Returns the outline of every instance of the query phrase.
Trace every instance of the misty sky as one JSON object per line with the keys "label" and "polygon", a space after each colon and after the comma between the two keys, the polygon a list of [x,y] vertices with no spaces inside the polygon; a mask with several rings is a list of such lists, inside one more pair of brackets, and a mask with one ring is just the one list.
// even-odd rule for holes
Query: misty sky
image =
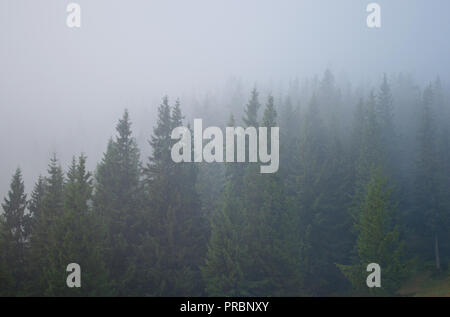
{"label": "misty sky", "polygon": [[382,28],[367,29],[365,7],[372,1],[350,0],[147,0],[80,0],[82,25],[81,29],[69,29],[66,25],[66,6],[71,1],[55,0],[0,0],[0,197],[5,195],[12,174],[18,165],[23,169],[28,191],[39,173],[45,173],[50,154],[56,151],[66,169],[72,155],[85,152],[92,169],[104,151],[108,139],[114,132],[114,127],[124,108],[130,108],[136,134],[151,132],[156,109],[162,96],[168,94],[173,99],[191,94],[220,89],[229,78],[236,77],[249,84],[283,80],[320,74],[328,67],[335,73],[343,73],[354,82],[370,79],[383,73],[411,72],[419,83],[433,80],[438,73],[444,82],[450,82],[449,0],[420,1],[406,0],[377,1],[382,7]]}

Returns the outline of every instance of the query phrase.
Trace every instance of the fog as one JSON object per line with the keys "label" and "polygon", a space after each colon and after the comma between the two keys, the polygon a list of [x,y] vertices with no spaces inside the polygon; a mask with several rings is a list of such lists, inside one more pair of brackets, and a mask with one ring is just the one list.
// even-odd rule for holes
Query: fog
{"label": "fog", "polygon": [[[83,152],[88,156],[89,167],[93,170],[105,150],[108,138],[114,134],[114,127],[124,108],[129,108],[135,134],[145,156],[150,152],[146,141],[150,136],[155,120],[156,109],[165,94],[173,100],[180,98],[184,110],[190,119],[189,109],[209,98],[209,105],[222,108],[233,102],[242,103],[234,106],[242,107],[254,85],[281,97],[291,80],[320,76],[328,67],[338,77],[354,84],[376,82],[384,71],[389,74],[410,73],[418,83],[425,83],[440,75],[444,84],[448,86],[450,43],[448,39],[450,2],[446,0],[420,1],[380,1],[382,26],[378,30],[366,27],[366,5],[371,1],[347,0],[340,1],[294,0],[188,0],[120,1],[116,0],[76,1],[81,7],[81,29],[66,27],[66,7],[69,1],[53,0],[41,1],[1,0],[0,5],[0,195],[6,194],[12,173],[18,165],[22,168],[28,193],[39,174],[45,174],[50,155],[55,151],[65,169],[73,155]],[[226,92],[240,90],[242,99],[234,99]]]}

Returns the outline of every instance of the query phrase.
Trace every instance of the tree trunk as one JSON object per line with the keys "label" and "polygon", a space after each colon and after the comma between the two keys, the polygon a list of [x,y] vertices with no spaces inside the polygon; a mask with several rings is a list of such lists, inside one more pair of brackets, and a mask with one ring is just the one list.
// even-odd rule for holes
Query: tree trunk
{"label": "tree trunk", "polygon": [[439,248],[438,236],[439,235],[435,234],[435,254],[436,268],[439,272],[440,270],[440,265]]}

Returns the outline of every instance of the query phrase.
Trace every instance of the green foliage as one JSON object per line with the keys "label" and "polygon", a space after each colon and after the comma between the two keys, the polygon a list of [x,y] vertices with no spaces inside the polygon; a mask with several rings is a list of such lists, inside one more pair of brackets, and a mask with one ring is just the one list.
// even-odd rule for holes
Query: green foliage
{"label": "green foliage", "polygon": [[137,255],[137,245],[140,240],[141,227],[143,222],[141,213],[143,201],[142,187],[140,183],[141,170],[139,149],[132,134],[128,111],[126,110],[116,126],[117,136],[110,140],[106,151],[101,162],[97,168],[96,175],[95,194],[93,198],[94,211],[101,219],[107,233],[106,250],[106,264],[113,283],[113,291],[115,295],[124,295],[132,293],[134,288],[133,284],[136,283],[135,266],[134,262]]}
{"label": "green foliage", "polygon": [[[301,244],[295,232],[294,218],[289,212],[283,191],[283,184],[278,176],[260,174],[258,165],[246,163],[244,176],[233,172],[237,168],[241,168],[230,164],[228,168],[228,176],[222,203],[218,209],[212,221],[212,231],[205,265],[202,270],[206,283],[206,288],[209,295],[216,296],[293,296],[301,294],[301,273],[300,256]],[[269,96],[261,126],[272,127],[276,125],[276,114],[273,97]]]}
{"label": "green foliage", "polygon": [[19,295],[23,293],[24,285],[26,281],[25,263],[28,250],[28,237],[26,228],[29,216],[25,213],[27,205],[27,201],[23,183],[21,170],[18,168],[12,178],[7,198],[4,199],[2,206],[4,213],[0,220],[0,254],[0,279],[4,279],[5,285],[1,291],[5,295]]}
{"label": "green foliage", "polygon": [[[99,219],[92,211],[89,204],[92,193],[92,181],[91,174],[86,171],[86,157],[81,155],[76,162],[74,158],[67,175],[67,182],[64,181],[63,174],[55,157],[51,161],[49,168],[49,176],[44,180],[40,178],[34,189],[30,206],[33,211],[33,222],[31,239],[30,268],[29,272],[32,277],[27,293],[31,295],[46,296],[85,296],[106,295],[110,294],[108,279],[108,271],[104,264],[104,236]],[[83,288],[68,288],[66,284],[67,273],[66,268],[69,263],[78,263],[82,268]]]}
{"label": "green foliage", "polygon": [[242,119],[247,127],[257,127],[258,125],[258,111],[261,106],[259,102],[259,94],[256,88],[254,88],[251,93],[251,97],[244,111],[246,116]]}
{"label": "green foliage", "polygon": [[200,295],[203,291],[200,269],[206,250],[207,229],[206,220],[202,212],[200,200],[196,191],[197,167],[188,163],[175,164],[171,159],[170,154],[171,148],[175,141],[171,139],[172,129],[183,124],[179,101],[172,109],[166,96],[158,110],[158,121],[150,141],[153,152],[144,171],[147,197],[145,213],[146,230],[143,240],[143,247],[139,255],[138,261],[143,263],[141,274],[146,276],[142,292],[149,295],[174,296]]}
{"label": "green foliage", "polygon": [[247,223],[245,212],[238,188],[233,179],[229,178],[226,183],[224,193],[220,204],[212,219],[211,237],[208,246],[205,264],[202,268],[203,277],[205,281],[207,294],[211,296],[248,296],[249,292],[245,275],[245,270],[250,266],[251,260],[248,253],[248,248],[245,233],[246,233]]}
{"label": "green foliage", "polygon": [[[418,259],[418,267],[428,271],[434,267],[434,275],[443,277],[450,260],[450,199],[448,193],[450,174],[450,109],[442,83],[437,79],[421,93],[409,77],[402,75],[391,77],[383,76],[377,90],[353,89],[337,82],[331,71],[327,69],[322,78],[290,83],[287,95],[268,96],[264,111],[260,114],[259,92],[254,88],[246,104],[239,84],[231,89],[223,111],[211,107],[211,95],[204,100],[205,121],[223,125],[223,113],[232,110],[240,116],[245,127],[280,127],[280,170],[274,174],[260,174],[259,163],[173,163],[170,152],[175,140],[170,139],[174,127],[186,125],[179,100],[171,106],[167,97],[163,98],[149,143],[151,154],[142,169],[139,151],[128,112],[124,112],[116,126],[116,135],[109,140],[106,150],[93,175],[87,170],[85,155],[74,158],[65,174],[55,155],[50,161],[47,176],[38,178],[27,202],[20,169],[14,175],[0,215],[0,295],[67,296],[257,296],[396,295],[404,279],[416,267],[410,259]],[[380,263],[382,289],[366,287],[367,263]],[[67,288],[68,263],[81,264],[82,288]],[[231,116],[226,126],[239,125]]]}
{"label": "green foliage", "polygon": [[[426,256],[424,258],[428,260],[434,257],[436,270],[441,271],[441,251],[442,247],[448,240],[449,234],[448,230],[450,223],[450,212],[447,186],[448,184],[448,164],[447,166],[448,153],[438,136],[442,128],[439,123],[441,120],[436,117],[438,106],[437,102],[439,94],[439,90],[434,89],[431,84],[424,90],[420,118],[420,123],[417,135],[418,145],[416,160],[414,185],[415,189],[415,200],[414,227],[415,231],[423,240],[427,241]],[[441,153],[439,149],[444,150]]]}
{"label": "green foliage", "polygon": [[[368,292],[373,295],[394,295],[401,285],[408,273],[403,251],[403,244],[400,239],[398,228],[393,226],[393,217],[394,207],[390,199],[390,191],[386,186],[386,179],[382,177],[380,171],[374,173],[368,186],[366,195],[360,211],[359,221],[355,224],[358,234],[356,245],[356,249],[358,257],[358,262],[353,265],[339,265],[342,271],[350,281],[355,289],[363,294]],[[380,265],[381,269],[381,288],[367,288],[366,281],[367,274],[365,269],[369,263],[376,263]]]}

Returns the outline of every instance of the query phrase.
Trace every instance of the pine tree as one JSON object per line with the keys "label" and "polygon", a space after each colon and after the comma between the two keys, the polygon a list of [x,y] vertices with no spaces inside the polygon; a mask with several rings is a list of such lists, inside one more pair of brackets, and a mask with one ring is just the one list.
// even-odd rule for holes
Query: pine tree
{"label": "pine tree", "polygon": [[295,169],[296,150],[298,139],[298,124],[300,121],[300,117],[298,109],[293,108],[290,98],[287,98],[281,110],[281,115],[279,127],[280,129],[280,169],[279,171],[281,179],[283,179],[286,186],[287,195],[292,195],[292,180],[290,176],[292,175]]}
{"label": "pine tree", "polygon": [[39,176],[31,194],[31,198],[28,203],[28,208],[30,217],[29,218],[30,220],[27,229],[30,235],[31,235],[34,230],[36,225],[36,221],[40,216],[42,211],[43,205],[43,201],[46,189],[46,182],[45,177]]}
{"label": "pine tree", "polygon": [[29,239],[26,228],[28,215],[26,213],[27,200],[24,191],[24,185],[21,170],[18,168],[12,178],[8,195],[4,200],[2,206],[4,213],[2,220],[0,235],[2,243],[1,256],[0,262],[2,262],[6,265],[12,280],[12,285],[8,288],[1,288],[6,295],[15,296],[23,294],[24,284],[26,281],[26,275],[25,268]]}
{"label": "pine tree", "polygon": [[292,161],[288,178],[286,191],[289,196],[290,206],[295,209],[295,215],[298,219],[297,227],[302,243],[302,259],[304,287],[308,295],[325,295],[343,288],[346,282],[342,275],[335,265],[336,261],[342,261],[347,255],[352,243],[352,234],[348,229],[351,224],[349,215],[347,211],[349,201],[348,196],[350,182],[348,157],[340,142],[339,133],[327,126],[317,102],[317,97],[313,95],[300,124],[295,151],[295,157]]}
{"label": "pine tree", "polygon": [[393,181],[399,180],[398,165],[398,154],[396,154],[399,145],[395,126],[394,125],[394,112],[392,92],[388,82],[386,74],[384,74],[382,83],[381,83],[376,102],[376,111],[379,124],[379,134],[380,152],[382,152],[382,164],[388,174],[392,175]]}
{"label": "pine tree", "polygon": [[170,151],[175,141],[171,139],[171,130],[182,123],[182,117],[178,102],[172,110],[169,104],[167,96],[158,109],[158,121],[153,133],[150,143],[154,153],[149,159],[145,172],[146,189],[148,196],[148,209],[146,213],[148,230],[141,249],[141,269],[147,277],[144,281],[143,292],[149,295],[177,296],[201,294],[203,290],[199,268],[206,250],[206,226],[204,216],[201,212],[201,206],[196,189],[197,168],[193,165],[188,163],[174,163],[171,158]]}
{"label": "pine tree", "polygon": [[[206,292],[210,296],[249,296],[250,292],[245,274],[251,264],[251,259],[248,253],[248,240],[246,239],[247,219],[242,197],[244,164],[240,163],[225,163],[225,185],[216,210],[211,218],[211,236],[208,245],[205,262],[202,268],[202,274],[205,281]],[[228,127],[235,127],[235,121],[231,114],[227,124]],[[235,157],[234,161],[236,161],[236,143],[235,146]]]}
{"label": "pine tree", "polygon": [[379,90],[377,104],[377,109],[378,115],[380,119],[381,129],[384,134],[384,138],[383,141],[387,143],[389,141],[388,137],[389,138],[394,136],[393,107],[393,99],[391,89],[387,79],[387,75],[384,73],[382,82]]}
{"label": "pine tree", "polygon": [[[403,243],[400,239],[398,228],[393,224],[395,207],[392,202],[390,196],[391,191],[387,186],[387,179],[383,177],[379,169],[374,172],[367,187],[367,191],[359,215],[358,223],[354,224],[358,232],[356,247],[358,258],[358,263],[351,265],[338,265],[342,271],[360,294],[365,294],[368,292],[373,295],[394,295],[401,285],[408,273],[403,252]],[[380,265],[381,271],[381,288],[368,288],[366,284],[366,266],[371,263],[376,263]]]}
{"label": "pine tree", "polygon": [[[40,203],[39,212],[33,214],[33,230],[30,241],[31,247],[30,253],[29,268],[32,278],[29,284],[29,294],[35,296],[43,296],[47,294],[53,294],[53,280],[57,279],[49,269],[52,259],[51,254],[58,251],[54,237],[52,233],[57,221],[63,215],[64,199],[64,177],[62,169],[55,155],[51,158],[48,170],[48,175],[45,179],[45,188],[43,197],[39,199]],[[57,283],[65,283],[65,277],[62,281],[58,279]],[[61,268],[63,273],[65,268]]]}
{"label": "pine tree", "polygon": [[435,262],[443,262],[439,266],[444,268],[448,265],[450,257],[450,197],[448,194],[448,189],[450,185],[450,128],[448,124],[450,117],[450,108],[448,102],[448,96],[446,98],[440,78],[438,76],[432,84],[433,94],[433,106],[434,112],[439,115],[435,117],[436,153],[437,167],[439,171],[437,178],[437,198],[439,206],[439,220],[440,224],[437,228],[437,239],[435,239],[435,254]]}
{"label": "pine tree", "polygon": [[[360,122],[355,122],[355,126],[360,128],[361,130],[355,132],[357,138],[358,150],[359,154],[356,161],[356,189],[361,189],[363,194],[365,191],[365,187],[368,183],[373,172],[379,168],[383,168],[383,153],[381,143],[381,132],[379,119],[376,108],[376,99],[374,93],[371,92],[366,103],[358,104],[357,116],[355,119]],[[359,194],[364,195],[356,192],[355,197],[356,200],[360,199]]]}
{"label": "pine tree", "polygon": [[447,221],[447,217],[443,203],[440,197],[440,167],[437,149],[437,130],[434,105],[434,99],[432,87],[428,86],[423,93],[422,110],[418,135],[418,151],[416,165],[415,194],[417,212],[416,227],[420,236],[428,241],[431,248],[428,249],[434,252],[428,252],[429,255],[434,254],[435,267],[437,271],[441,271],[440,250],[440,235],[443,235],[446,230],[445,225]]}
{"label": "pine tree", "polygon": [[95,194],[93,200],[95,212],[102,218],[105,225],[108,237],[106,260],[107,265],[113,284],[114,294],[119,295],[133,294],[136,275],[134,264],[143,224],[141,212],[143,199],[140,182],[141,167],[140,162],[140,154],[135,139],[132,135],[131,124],[128,111],[125,110],[116,127],[117,136],[109,141],[106,153],[97,168],[96,176]]}
{"label": "pine tree", "polygon": [[[13,277],[9,268],[7,260],[3,251],[5,248],[5,243],[3,240],[3,235],[0,235],[0,250],[3,252],[0,252],[0,285],[2,286],[0,289],[0,296],[12,296],[14,292],[15,283]],[[3,232],[3,225],[5,221],[3,216],[4,215],[0,214],[0,232]]]}
{"label": "pine tree", "polygon": [[247,127],[257,127],[258,125],[258,111],[260,107],[259,98],[258,99],[259,94],[256,88],[254,88],[251,93],[251,97],[247,104],[245,109],[244,111],[246,116],[242,119]]}
{"label": "pine tree", "polygon": [[[294,296],[302,293],[302,267],[300,261],[301,250],[302,246],[296,231],[296,214],[289,208],[285,199],[283,183],[277,174],[261,174],[257,164],[249,164],[245,173],[243,192],[243,207],[247,218],[245,236],[247,241],[249,258],[253,261],[244,271],[249,295],[256,296]],[[270,128],[277,125],[276,121],[277,115],[275,109],[273,97],[269,95],[262,120],[262,126]]]}
{"label": "pine tree", "polygon": [[301,124],[300,136],[296,148],[296,157],[290,177],[290,189],[297,216],[300,220],[297,229],[300,233],[303,242],[304,272],[304,282],[308,293],[315,295],[320,294],[326,282],[326,275],[330,270],[323,265],[324,260],[316,250],[326,243],[319,234],[315,234],[318,228],[317,224],[317,220],[322,219],[321,215],[323,212],[322,202],[324,194],[321,193],[322,189],[322,185],[321,179],[327,163],[326,157],[327,153],[328,141],[326,137],[324,124],[318,104],[316,96],[312,96],[306,113]]}
{"label": "pine tree", "polygon": [[[221,204],[212,219],[212,230],[205,265],[202,270],[206,285],[207,293],[212,296],[265,296],[271,294],[276,296],[300,294],[301,290],[299,256],[299,241],[295,233],[295,220],[290,214],[283,197],[281,179],[277,176],[261,175],[256,164],[247,164],[243,166],[229,162],[226,166],[227,179]],[[269,97],[261,125],[271,128],[276,125],[276,113],[272,97]],[[235,121],[231,118],[227,126],[233,126]]]}
{"label": "pine tree", "polygon": [[[108,281],[108,271],[104,263],[103,251],[104,235],[99,219],[92,211],[89,205],[93,190],[91,173],[86,171],[86,157],[82,154],[77,160],[73,159],[72,164],[67,174],[67,180],[64,186],[63,195],[64,206],[62,212],[55,218],[49,229],[49,236],[48,243],[50,247],[45,255],[48,261],[45,268],[44,275],[46,282],[44,294],[48,296],[104,296],[110,294],[110,289]],[[69,263],[76,263],[80,265],[82,274],[81,278],[82,288],[68,288],[66,284],[67,273],[66,268]]]}
{"label": "pine tree", "polygon": [[208,250],[204,266],[202,268],[203,277],[205,281],[206,291],[209,296],[249,296],[250,292],[247,284],[245,273],[251,262],[248,252],[247,240],[245,238],[245,231],[247,227],[247,223],[240,193],[236,191],[236,185],[230,177],[226,182],[220,205],[219,205],[212,218],[211,237],[208,246]]}

